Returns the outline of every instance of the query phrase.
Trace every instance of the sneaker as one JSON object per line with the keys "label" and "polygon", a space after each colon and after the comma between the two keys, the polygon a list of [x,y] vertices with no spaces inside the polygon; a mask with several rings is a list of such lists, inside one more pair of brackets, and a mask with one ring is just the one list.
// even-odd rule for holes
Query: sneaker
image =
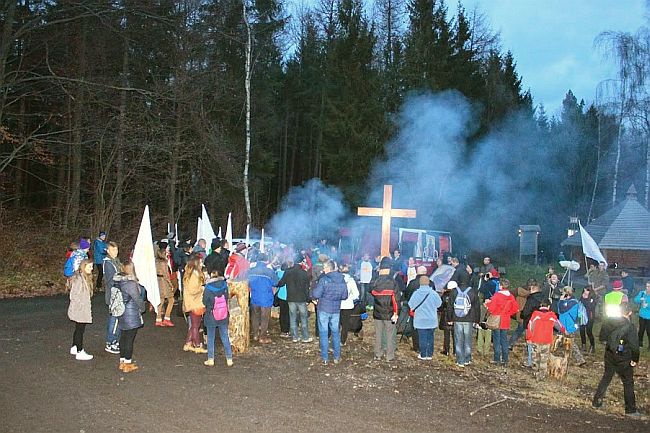
{"label": "sneaker", "polygon": [[431,361],[429,360],[433,360],[433,357],[425,357],[424,360]]}
{"label": "sneaker", "polygon": [[333,362],[334,364],[338,365],[341,361],[340,357],[339,359],[334,359]]}
{"label": "sneaker", "polygon": [[282,338],[289,338],[291,337],[290,333],[286,332],[288,333],[281,333],[280,336]]}
{"label": "sneaker", "polygon": [[636,411],[635,412],[627,413],[626,412],[625,416],[638,419],[643,419],[644,417],[640,412]]}
{"label": "sneaker", "polygon": [[324,366],[328,365],[328,361],[326,360],[322,360],[322,365]]}
{"label": "sneaker", "polygon": [[105,346],[105,351],[112,354],[118,354],[120,353],[119,348],[119,344],[115,343],[112,344],[108,343]]}
{"label": "sneaker", "polygon": [[376,361],[381,361],[382,357],[381,359],[381,356],[374,356],[373,360]]}
{"label": "sneaker", "polygon": [[310,338],[304,339],[303,338],[302,343],[310,343],[314,341],[315,340],[311,337],[308,337]]}
{"label": "sneaker", "polygon": [[422,357],[421,354],[418,354],[417,357],[419,360],[426,360],[426,357]]}
{"label": "sneaker", "polygon": [[169,319],[166,319],[162,321],[163,326],[168,327],[173,327],[175,326],[173,322]]}
{"label": "sneaker", "polygon": [[158,327],[165,327],[165,326],[162,320],[156,320],[155,322],[155,326]]}
{"label": "sneaker", "polygon": [[76,346],[72,346],[69,351],[70,355],[77,355],[77,348]]}
{"label": "sneaker", "polygon": [[465,366],[465,364],[460,363],[456,363],[455,365],[460,368],[464,368]]}
{"label": "sneaker", "polygon": [[212,359],[206,359],[208,360],[204,361],[204,365],[211,367],[214,366],[214,360]]}
{"label": "sneaker", "polygon": [[293,343],[298,343],[300,340],[296,338],[295,338],[293,339],[292,340]]}
{"label": "sneaker", "polygon": [[464,363],[464,366],[468,366],[471,365],[471,361],[468,361]]}
{"label": "sneaker", "polygon": [[592,406],[595,408],[601,408],[603,405],[603,400],[601,399],[596,399],[592,401]]}
{"label": "sneaker", "polygon": [[226,363],[228,367],[234,366],[233,365],[233,360],[231,359],[226,359]]}
{"label": "sneaker", "polygon": [[81,351],[77,352],[76,356],[76,360],[84,361],[91,360],[93,359],[93,355],[91,355],[85,352],[86,351],[82,349]]}
{"label": "sneaker", "polygon": [[190,351],[192,350],[192,346],[191,343],[185,343],[183,347],[183,351],[188,352],[186,351]]}

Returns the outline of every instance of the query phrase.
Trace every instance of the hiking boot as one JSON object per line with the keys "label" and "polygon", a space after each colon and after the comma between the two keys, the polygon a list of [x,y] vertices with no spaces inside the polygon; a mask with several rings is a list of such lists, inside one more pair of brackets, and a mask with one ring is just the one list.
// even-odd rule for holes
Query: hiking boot
{"label": "hiking boot", "polygon": [[602,408],[603,406],[603,402],[602,398],[598,398],[600,399],[594,399],[592,402],[592,407],[597,408]]}
{"label": "hiking boot", "polygon": [[228,367],[232,367],[233,365],[233,361],[232,359],[228,359],[227,357],[226,362],[226,363]]}
{"label": "hiking boot", "polygon": [[183,351],[188,352],[186,351],[191,351],[192,349],[192,344],[190,343],[185,343],[183,347]]}
{"label": "hiking boot", "polygon": [[75,356],[76,360],[85,361],[91,360],[93,359],[93,355],[91,355],[85,352],[86,351],[82,349],[82,350],[77,352]]}
{"label": "hiking boot", "polygon": [[155,326],[158,327],[163,327],[165,326],[162,320],[156,320],[155,322]]}
{"label": "hiking boot", "polygon": [[162,321],[163,326],[168,327],[173,327],[175,326],[173,322],[169,319],[166,319]]}
{"label": "hiking boot", "polygon": [[589,354],[593,354],[595,353],[595,349],[594,346],[590,346],[588,352]]}
{"label": "hiking boot", "polygon": [[135,371],[139,369],[139,367],[133,363],[124,363],[122,370],[125,373],[129,373]]}
{"label": "hiking boot", "polygon": [[77,355],[77,349],[76,345],[71,347],[69,352],[71,356],[72,355]]}
{"label": "hiking boot", "polygon": [[204,365],[211,367],[214,366],[214,359],[211,359],[211,358],[204,361]]}

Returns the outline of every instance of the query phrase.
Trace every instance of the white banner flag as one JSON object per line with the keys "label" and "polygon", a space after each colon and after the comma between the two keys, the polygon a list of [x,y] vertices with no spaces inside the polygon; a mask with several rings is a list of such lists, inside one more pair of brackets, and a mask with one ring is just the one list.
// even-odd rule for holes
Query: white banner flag
{"label": "white banner flag", "polygon": [[232,251],[234,249],[234,245],[232,245],[233,240],[232,229],[232,215],[233,214],[229,213],[227,223],[225,237],[229,245],[230,250]]}
{"label": "white banner flag", "polygon": [[154,307],[157,313],[160,302],[160,297],[155,262],[153,239],[150,220],[149,209],[148,204],[145,208],[137,239],[135,245],[132,259],[139,284],[145,287],[147,294],[147,299]]}
{"label": "white banner flag", "polygon": [[594,240],[584,228],[579,222],[579,225],[583,252],[585,256],[593,259],[599,262],[604,262],[607,266],[607,261],[602,254],[597,244]]}
{"label": "white banner flag", "polygon": [[207,247],[210,248],[212,240],[216,237],[213,228],[206,210],[205,205],[202,205],[201,230],[201,234],[202,238],[206,240]]}

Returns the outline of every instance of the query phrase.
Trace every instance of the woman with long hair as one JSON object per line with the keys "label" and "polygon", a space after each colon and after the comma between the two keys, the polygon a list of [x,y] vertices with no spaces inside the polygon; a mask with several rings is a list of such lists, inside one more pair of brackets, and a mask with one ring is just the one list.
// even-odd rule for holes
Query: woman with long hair
{"label": "woman with long hair", "polygon": [[587,313],[587,324],[585,325],[580,324],[580,329],[579,327],[581,342],[581,349],[583,352],[587,352],[586,345],[587,336],[588,337],[590,345],[588,353],[593,354],[595,351],[595,340],[593,332],[593,328],[596,316],[596,310],[599,300],[591,284],[590,284],[585,287],[579,300],[583,305]]}
{"label": "woman with long hair", "polygon": [[119,286],[122,295],[125,308],[123,314],[118,319],[118,326],[121,331],[119,348],[120,350],[120,358],[119,369],[124,372],[127,373],[137,370],[138,366],[133,363],[132,359],[134,342],[138,329],[144,325],[142,314],[145,310],[145,303],[143,293],[143,289],[138,283],[133,262],[130,261],[123,264],[121,272],[114,278],[115,284]]}
{"label": "woman with long hair", "polygon": [[[167,243],[159,243],[155,248],[155,262],[160,298],[160,303],[157,314],[155,326],[162,327],[173,327],[174,325],[171,319],[171,315],[174,304],[174,289],[170,274],[171,270],[169,264],[167,254]],[[167,303],[165,311],[163,321],[163,306]]]}
{"label": "woman with long hair", "polygon": [[203,297],[205,278],[202,268],[203,266],[203,260],[200,254],[196,253],[192,253],[188,259],[183,278],[183,308],[186,313],[189,313],[189,327],[185,344],[183,348],[184,351],[192,351],[196,353],[207,353],[206,349],[202,347],[199,331],[202,323],[203,315],[206,309],[203,303]]}
{"label": "woman with long hair", "polygon": [[83,337],[86,325],[92,323],[91,300],[93,289],[92,274],[93,268],[93,264],[92,260],[86,259],[81,261],[80,266],[71,278],[70,283],[70,303],[68,311],[68,318],[75,323],[75,328],[73,336],[73,344],[70,350],[70,354],[75,356],[76,360],[86,361],[93,359],[93,355],[88,354],[83,347]]}

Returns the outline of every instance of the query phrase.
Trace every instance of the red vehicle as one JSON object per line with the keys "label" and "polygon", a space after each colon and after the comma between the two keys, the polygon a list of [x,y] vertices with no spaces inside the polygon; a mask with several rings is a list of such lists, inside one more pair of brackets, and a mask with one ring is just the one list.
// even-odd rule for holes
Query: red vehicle
{"label": "red vehicle", "polygon": [[[438,257],[452,252],[452,238],[450,232],[435,230],[391,227],[391,251],[399,249],[405,260],[413,256],[417,265],[424,265],[431,272],[436,268],[435,262]],[[355,230],[348,228],[340,228],[339,253],[344,262],[351,263],[360,259],[363,254],[368,253],[372,257],[376,257],[380,251],[380,227],[376,225],[368,225]]]}

